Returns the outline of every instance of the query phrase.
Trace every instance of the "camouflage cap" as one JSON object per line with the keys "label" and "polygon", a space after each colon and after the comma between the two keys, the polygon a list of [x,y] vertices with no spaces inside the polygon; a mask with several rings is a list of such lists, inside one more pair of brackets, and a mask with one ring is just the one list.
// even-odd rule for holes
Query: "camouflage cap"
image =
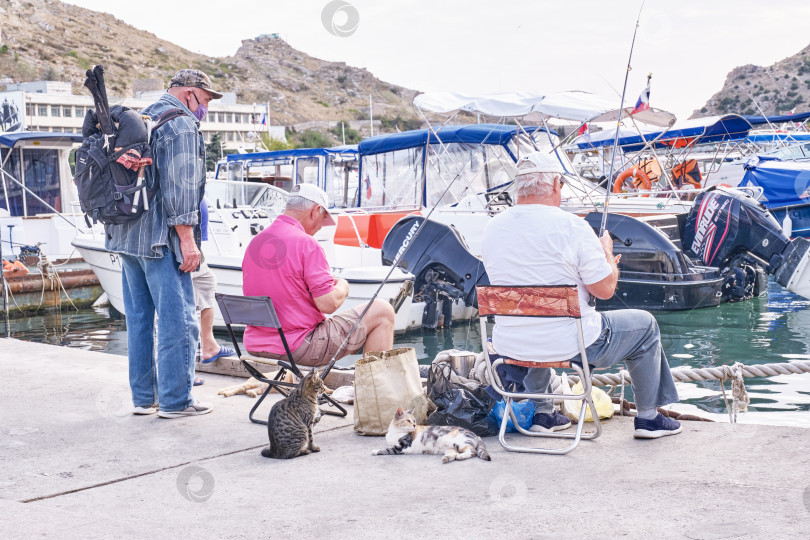
{"label": "camouflage cap", "polygon": [[168,87],[194,87],[203,89],[207,91],[212,95],[213,99],[219,99],[223,97],[222,93],[214,91],[209,77],[201,71],[193,69],[181,69],[172,78]]}

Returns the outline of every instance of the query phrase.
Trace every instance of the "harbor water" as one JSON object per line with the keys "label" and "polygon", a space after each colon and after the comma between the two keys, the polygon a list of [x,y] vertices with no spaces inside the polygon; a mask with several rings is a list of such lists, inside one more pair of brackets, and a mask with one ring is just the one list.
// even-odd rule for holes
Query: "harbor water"
{"label": "harbor water", "polygon": [[[706,367],[728,365],[738,362],[745,364],[779,363],[810,359],[810,301],[788,292],[771,281],[766,296],[739,303],[725,304],[714,308],[655,314],[661,329],[663,346],[671,366]],[[13,338],[122,355],[126,355],[126,320],[106,306],[75,311],[63,308],[62,313],[52,313],[22,318],[12,318],[9,331]],[[739,416],[738,423],[807,426],[810,422],[810,373],[766,378],[746,378],[745,382],[751,401],[748,412]],[[480,352],[481,340],[477,320],[443,330],[414,332],[396,338],[395,345],[415,347],[420,363],[429,363],[438,352],[452,348]],[[677,384],[682,401],[672,408],[720,421],[729,421],[719,383],[715,381]],[[224,344],[230,343],[226,333],[217,333],[218,340]],[[730,383],[726,383],[726,393],[730,397]],[[351,364],[355,358],[350,357],[342,362]],[[0,329],[5,336],[7,331],[0,322]]]}

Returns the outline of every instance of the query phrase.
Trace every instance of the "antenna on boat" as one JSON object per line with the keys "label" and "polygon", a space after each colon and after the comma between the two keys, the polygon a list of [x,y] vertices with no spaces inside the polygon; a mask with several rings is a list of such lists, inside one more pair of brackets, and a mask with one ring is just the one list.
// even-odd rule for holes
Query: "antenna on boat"
{"label": "antenna on boat", "polygon": [[628,59],[621,98],[615,136],[610,164],[609,174],[602,219],[599,234],[600,237],[604,233],[609,209],[609,203],[615,163],[621,124],[627,84],[631,67],[631,63],[634,47],[636,37],[642,10],[645,2],[642,2],[637,18]]}
{"label": "antenna on boat", "polygon": [[370,134],[373,138],[374,135],[373,126],[373,109],[372,94],[369,94],[369,112],[370,130]]}

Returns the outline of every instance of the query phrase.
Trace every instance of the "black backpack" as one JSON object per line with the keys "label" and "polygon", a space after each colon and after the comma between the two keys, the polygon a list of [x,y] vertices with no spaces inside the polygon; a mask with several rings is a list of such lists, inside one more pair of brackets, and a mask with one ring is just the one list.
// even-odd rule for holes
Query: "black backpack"
{"label": "black backpack", "polygon": [[168,121],[186,113],[179,109],[170,109],[157,118],[149,130],[147,120],[136,111],[125,107],[115,106],[109,112],[113,127],[112,134],[105,134],[99,127],[99,119],[93,110],[88,111],[84,121],[82,146],[77,149],[75,157],[75,178],[81,206],[87,223],[120,224],[137,219],[147,210],[157,188],[147,189],[144,173],[145,167],[151,164],[151,134]]}

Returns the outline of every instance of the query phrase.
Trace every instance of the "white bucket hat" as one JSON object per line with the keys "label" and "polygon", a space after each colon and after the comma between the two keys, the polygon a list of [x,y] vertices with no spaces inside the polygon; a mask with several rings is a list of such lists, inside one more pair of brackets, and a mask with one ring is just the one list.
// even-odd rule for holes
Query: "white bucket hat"
{"label": "white bucket hat", "polygon": [[328,197],[325,191],[313,184],[308,184],[298,184],[293,187],[290,193],[291,196],[298,196],[304,198],[317,204],[323,208],[327,212],[327,216],[323,223],[326,226],[332,226],[337,224],[329,212],[329,204]]}

